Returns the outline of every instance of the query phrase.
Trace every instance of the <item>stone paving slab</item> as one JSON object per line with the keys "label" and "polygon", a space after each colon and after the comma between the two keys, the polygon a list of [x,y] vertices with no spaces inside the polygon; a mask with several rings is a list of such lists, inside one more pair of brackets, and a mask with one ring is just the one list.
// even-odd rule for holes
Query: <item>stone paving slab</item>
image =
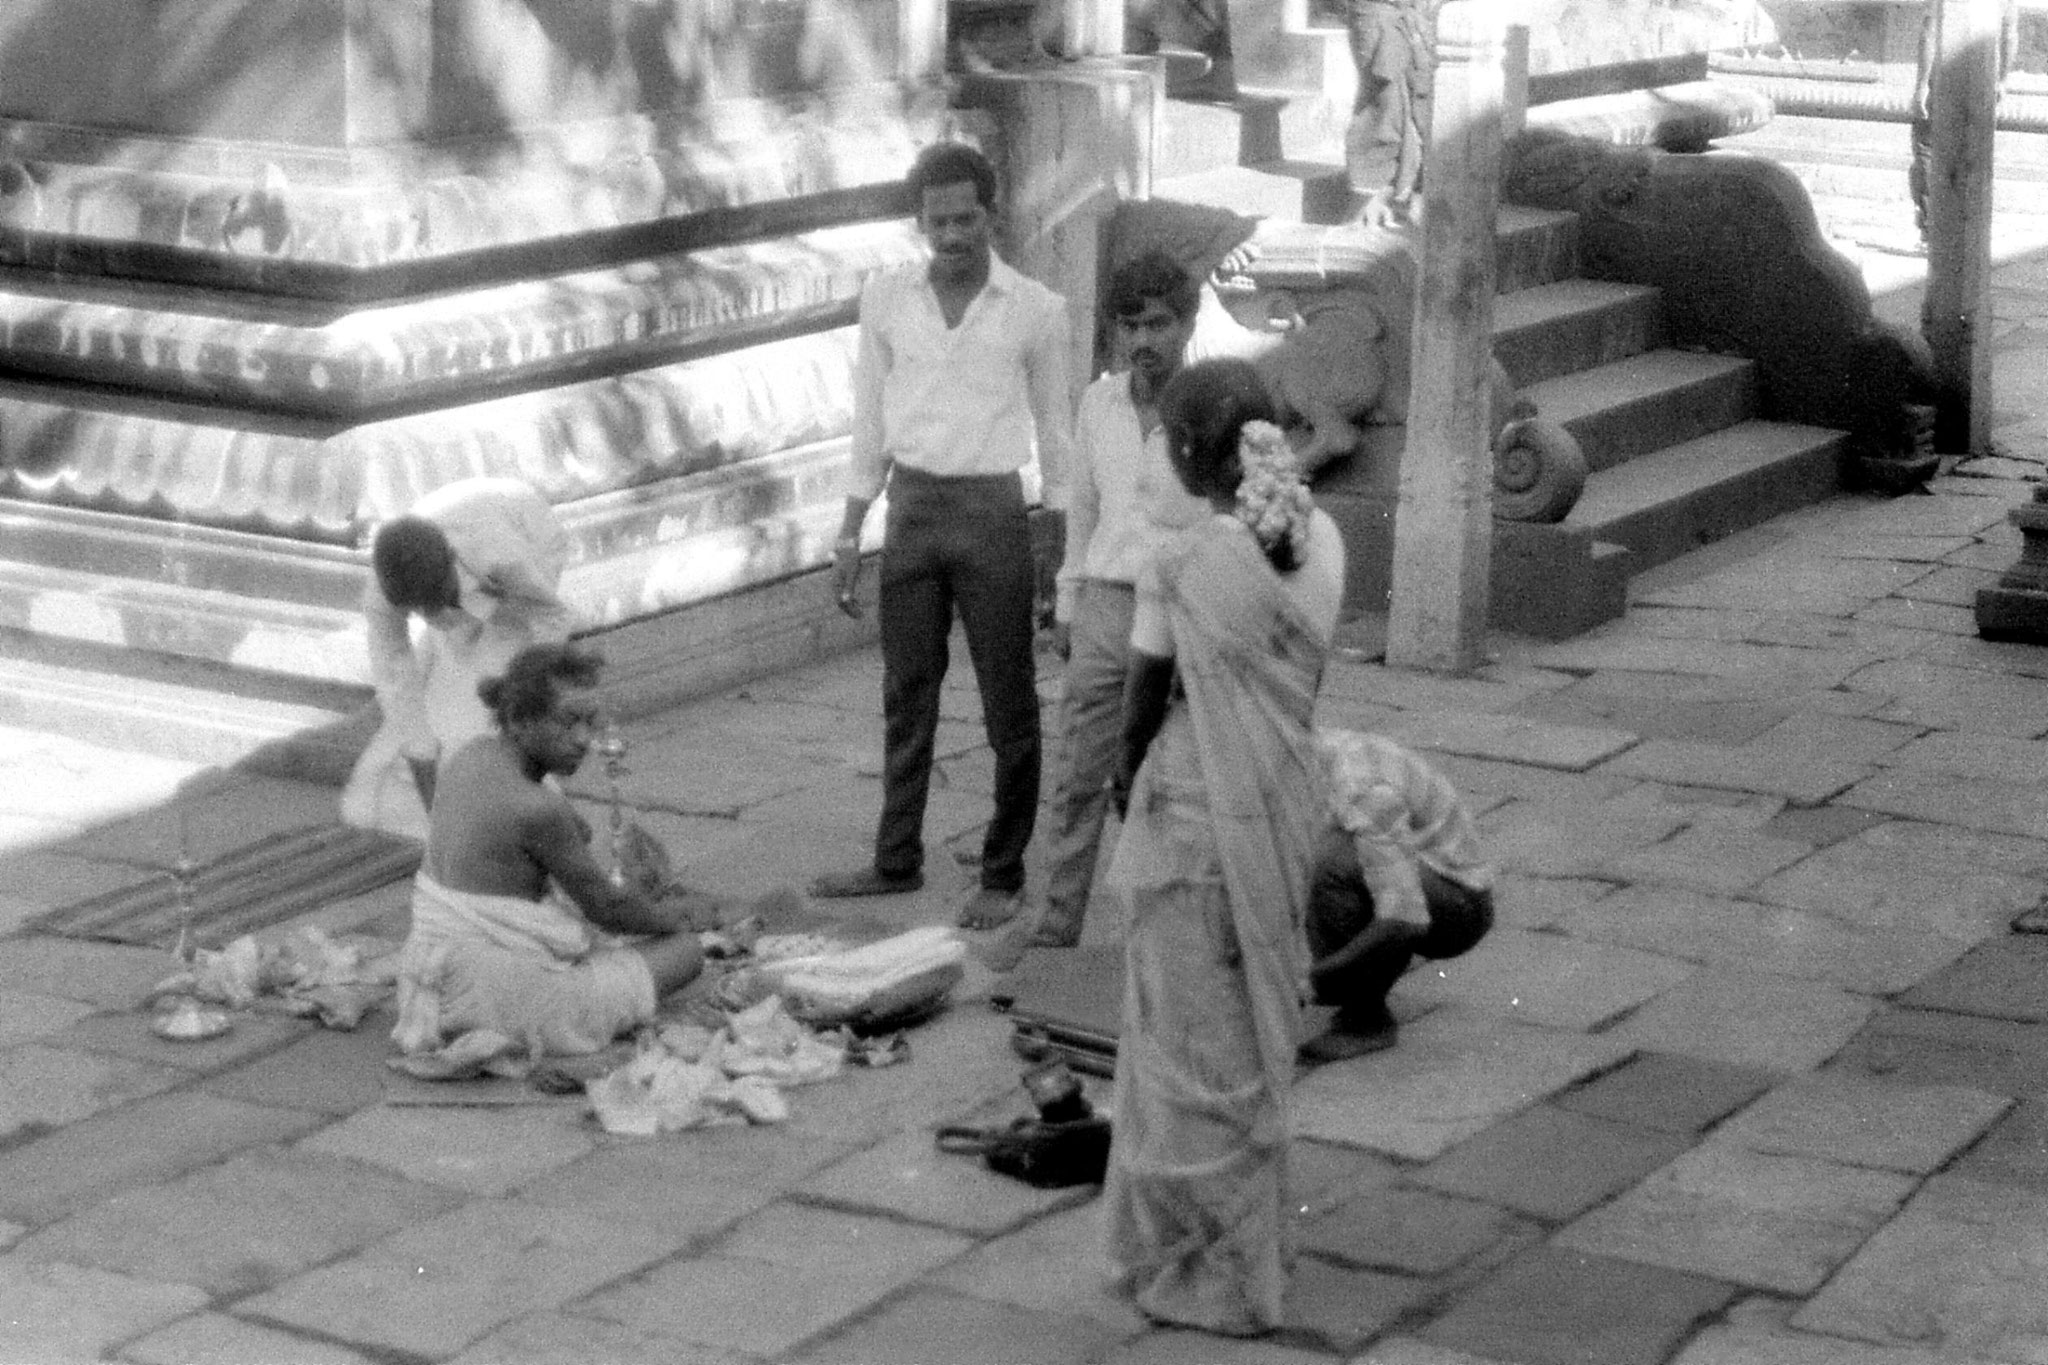
{"label": "stone paving slab", "polygon": [[318,1126],[320,1116],[241,1103],[195,1091],[181,1090],[119,1105],[31,1142],[0,1150],[0,1211],[34,1224],[53,1221],[127,1188],[170,1179],[250,1148],[288,1141]]}
{"label": "stone paving slab", "polygon": [[327,785],[238,773],[223,776],[215,772],[190,785],[175,802],[157,805],[109,824],[98,825],[52,850],[63,854],[168,871],[176,866],[183,851],[202,865],[266,835],[332,824],[338,819],[338,789]]}
{"label": "stone paving slab", "polygon": [[1598,869],[1605,876],[1621,882],[1696,888],[1703,891],[1732,893],[1747,889],[1811,853],[1811,846],[1802,842],[1775,838],[1752,827],[1703,824],[1679,831],[1670,838],[1609,860]]}
{"label": "stone paving slab", "polygon": [[0,1256],[0,1333],[0,1360],[43,1363],[98,1360],[122,1341],[143,1334],[184,1315],[206,1307],[206,1297],[200,1290],[181,1284],[145,1281],[90,1268],[32,1261],[16,1255]]}
{"label": "stone paving slab", "polygon": [[357,1254],[312,1270],[236,1306],[239,1312],[357,1346],[435,1357],[452,1355],[497,1326],[525,1314],[553,1308],[671,1255],[687,1240],[687,1233],[667,1233],[639,1223],[622,1224],[579,1210],[484,1198],[407,1228]]}
{"label": "stone paving slab", "polygon": [[1637,738],[1625,730],[1554,724],[1526,717],[1476,712],[1433,711],[1406,715],[1387,726],[1387,736],[1412,748],[1461,754],[1469,757],[1580,772],[1632,746]]}
{"label": "stone paving slab", "polygon": [[1515,714],[1549,722],[1614,729],[1646,738],[1668,738],[1727,744],[1741,744],[1786,719],[1789,714],[1783,707],[1748,701],[1718,700],[1672,700],[1605,691],[1590,682],[1543,694],[1516,705]]}
{"label": "stone paving slab", "polygon": [[1885,817],[1869,812],[1833,806],[1817,807],[1786,807],[1758,829],[1765,837],[1782,838],[1816,847],[1822,847],[1837,843],[1885,821]]}
{"label": "stone paving slab", "polygon": [[2034,835],[2048,829],[2048,786],[1937,773],[1886,771],[1860,782],[1840,797],[1844,804],[1900,817],[1994,832]]}
{"label": "stone paving slab", "polygon": [[1963,957],[1901,997],[1898,1003],[1914,1009],[1935,1010],[2032,1022],[2048,1021],[2048,942],[2039,935],[2011,935],[1989,939],[1975,946]]}
{"label": "stone paving slab", "polygon": [[124,1056],[155,1065],[204,1074],[230,1069],[252,1059],[282,1049],[313,1031],[317,1025],[307,1020],[253,1011],[233,1012],[230,1031],[218,1038],[189,1042],[173,1042],[158,1037],[150,1028],[154,1013],[138,1011],[92,1013],[48,1041],[55,1046]]}
{"label": "stone paving slab", "polygon": [[1606,762],[1600,772],[1666,783],[1731,789],[1780,796],[1802,804],[1818,804],[1870,775],[1868,766],[1860,762],[1772,746],[1761,740],[1739,747],[1670,740],[1649,740]]}
{"label": "stone paving slab", "polygon": [[1081,1365],[1098,1360],[1118,1339],[1101,1323],[927,1289],[917,1289],[887,1303],[878,1311],[791,1358],[803,1365],[911,1365],[915,1362],[946,1362],[950,1365]]}
{"label": "stone paving slab", "polygon": [[1934,731],[1894,750],[1877,760],[1880,767],[1992,780],[1998,782],[2020,784],[2038,781],[2048,774],[2048,743],[1959,731]]}
{"label": "stone paving slab", "polygon": [[1480,1358],[1527,1365],[1659,1365],[1698,1321],[1720,1310],[1736,1293],[1726,1284],[1665,1269],[1543,1246],[1524,1253],[1417,1333],[1423,1342]]}
{"label": "stone paving slab", "polygon": [[[778,1202],[751,1216],[710,1245],[708,1253],[667,1261],[632,1279],[598,1291],[573,1306],[576,1312],[718,1348],[771,1356],[780,1355],[873,1307],[889,1294],[969,1250],[973,1241],[951,1231]],[[765,1302],[779,1306],[773,1315],[758,1311]]]}
{"label": "stone paving slab", "polygon": [[[1094,1193],[1090,1187],[1045,1191],[989,1170],[979,1158],[940,1151],[930,1131],[913,1128],[848,1156],[810,1176],[795,1188],[795,1193],[810,1200],[983,1235],[1004,1231],[1059,1207],[1085,1200]],[[993,1126],[1001,1117],[984,1112],[960,1117],[964,1121]]]}
{"label": "stone paving slab", "polygon": [[1812,910],[1702,894],[1686,889],[1636,885],[1572,910],[1562,925],[1574,937],[1651,949],[1676,957],[1732,967],[1745,967],[1828,983],[1853,992],[1886,996],[1910,987],[1942,969],[1967,950],[1958,939],[1904,929],[1856,927]]}
{"label": "stone paving slab", "polygon": [[1696,1135],[1765,1091],[1779,1079],[1774,1072],[1676,1053],[1645,1051],[1634,1054],[1623,1065],[1557,1095],[1551,1102],[1563,1109],[1643,1129],[1679,1135]]}
{"label": "stone paving slab", "polygon": [[1974,608],[1952,608],[1966,614],[1955,619],[1956,630],[1928,641],[1913,656],[1931,663],[2024,678],[2048,678],[2048,654],[2037,644],[1980,639],[1976,635]]}
{"label": "stone paving slab", "polygon": [[2048,1095],[2048,1026],[1930,1011],[1887,1009],[1878,1013],[1829,1063],[1830,1068],[1909,1085],[1960,1085],[2005,1096]]}
{"label": "stone paving slab", "polygon": [[674,1336],[569,1313],[549,1311],[518,1318],[494,1330],[450,1361],[450,1365],[560,1365],[564,1362],[602,1362],[606,1365],[756,1365],[756,1358],[685,1341]]}
{"label": "stone paving slab", "polygon": [[2004,931],[2012,918],[2039,901],[2039,875],[2030,870],[2031,856],[2015,857],[2022,849],[1998,834],[1895,820],[1822,850],[1763,882],[1753,893],[1760,899],[1824,913],[1856,927],[1943,935],[1967,943]]}
{"label": "stone paving slab", "polygon": [[1668,1268],[1726,1282],[1791,1294],[1813,1293],[1907,1198],[1916,1182],[1901,1174],[1850,1167],[1808,1158],[1760,1154],[1720,1140],[1718,1133],[1615,1200],[1572,1223],[1552,1241],[1557,1248]]}
{"label": "stone paving slab", "polygon": [[1506,711],[1532,696],[1549,691],[1568,679],[1556,674],[1545,680],[1491,681],[1479,677],[1443,675],[1383,664],[1332,669],[1327,676],[1317,701],[1372,705],[1401,711],[1478,713]]}
{"label": "stone paving slab", "polygon": [[1846,558],[1827,553],[1824,548],[1801,545],[1761,555],[1689,583],[1648,589],[1640,597],[1648,604],[1773,608],[1795,601],[1807,612],[1846,614],[1871,601],[1894,594],[1933,570],[1929,564]]}
{"label": "stone paving slab", "polygon": [[1439,962],[1421,961],[1394,989],[1414,1004],[1449,1005],[1480,1015],[1499,1015],[1538,1025],[1584,1032],[1637,1006],[1693,973],[1693,965],[1667,955],[1551,934],[1536,934],[1500,925],[1463,957]]}
{"label": "stone paving slab", "polygon": [[2014,1105],[1972,1146],[1947,1168],[1950,1173],[1991,1184],[2010,1184],[2048,1195],[2048,1100],[2027,1097]]}
{"label": "stone paving slab", "polygon": [[2048,1309],[2039,1290],[2048,1273],[2048,1195],[1941,1174],[1928,1182],[1895,1220],[1878,1232],[1821,1292],[1791,1319],[1794,1327],[1886,1345],[1935,1346],[2002,1360],[2035,1360],[2048,1333]]}
{"label": "stone paving slab", "polygon": [[338,1116],[347,1115],[376,1104],[386,1096],[396,1075],[385,1061],[396,1052],[388,1037],[394,1020],[387,1010],[372,1011],[355,1031],[314,1029],[281,1049],[267,1053],[239,1067],[209,1075],[202,1084],[208,1092],[263,1105],[309,1111]]}
{"label": "stone paving slab", "polygon": [[454,1192],[396,1178],[352,1162],[288,1150],[262,1150],[159,1184],[127,1190],[28,1236],[16,1248],[22,1258],[96,1267],[151,1281],[194,1285],[217,1299],[233,1299],[271,1287],[303,1271],[366,1246],[406,1226],[438,1216],[462,1202]]}
{"label": "stone paving slab", "polygon": [[1616,888],[1613,883],[1583,878],[1544,878],[1509,873],[1498,877],[1495,884],[1496,920],[1498,925],[1533,931],[1556,928],[1564,924],[1574,912],[1613,893]]}
{"label": "stone paving slab", "polygon": [[30,1039],[48,1040],[52,1035],[60,1034],[78,1021],[94,1012],[93,1006],[82,1002],[22,990],[0,989],[0,1050]]}
{"label": "stone paving slab", "polygon": [[0,988],[20,988],[87,1002],[108,1009],[131,1009],[142,1005],[150,989],[177,970],[180,964],[167,952],[135,946],[37,935],[8,939],[5,952],[0,952]]}
{"label": "stone paving slab", "polygon": [[1432,1190],[1392,1187],[1372,1190],[1298,1223],[1296,1235],[1300,1251],[1343,1265],[1420,1277],[1442,1275],[1514,1237],[1521,1226],[1516,1218],[1496,1207]]}
{"label": "stone paving slab", "polygon": [[1504,1021],[1484,1020],[1446,1009],[1405,1028],[1396,1049],[1318,1068],[1297,1083],[1292,1100],[1295,1135],[1374,1150],[1415,1160],[1428,1160],[1500,1119],[1577,1080],[1614,1064],[1628,1049],[1609,1037],[1588,1037]]}
{"label": "stone paving slab", "polygon": [[1996,584],[2001,572],[1987,569],[1952,565],[1941,567],[1901,589],[1898,595],[1904,598],[1973,609],[1978,591]]}
{"label": "stone paving slab", "polygon": [[[1871,663],[1871,655],[1856,651],[1833,651],[1778,645],[1613,634],[1583,637],[1537,650],[1532,661],[1541,666],[1583,672],[1612,670],[1656,674],[1688,674],[1740,683],[1743,692],[1755,699],[1835,686]],[[1703,605],[1726,606],[1740,604],[1710,599]]]}
{"label": "stone paving slab", "polygon": [[1599,802],[1552,800],[1513,800],[1478,821],[1484,844],[1497,867],[1531,876],[1569,878],[1594,876],[1607,862],[1661,841],[1689,823],[1687,814],[1668,808],[1652,808],[1618,799]]}
{"label": "stone paving slab", "polygon": [[1810,1070],[1843,1046],[1876,1008],[1873,1002],[1826,985],[1730,967],[1708,966],[1659,995],[1601,1037],[1621,1048],[1681,1052],[1740,1065],[1788,1071]]}
{"label": "stone paving slab", "polygon": [[1039,1311],[1091,1318],[1124,1338],[1143,1331],[1147,1321],[1128,1299],[1114,1291],[1106,1262],[1100,1203],[1092,1201],[1062,1209],[978,1245],[972,1251],[931,1273],[928,1283],[964,1295]]}
{"label": "stone paving slab", "polygon": [[363,1162],[416,1180],[474,1194],[499,1195],[585,1155],[598,1146],[603,1134],[587,1117],[581,1098],[570,1098],[546,1107],[490,1108],[381,1106],[360,1111],[303,1141],[302,1149]]}
{"label": "stone paving slab", "polygon": [[1989,1365],[1981,1358],[1943,1350],[1914,1347],[1878,1347],[1867,1343],[1789,1331],[1775,1333],[1714,1325],[1706,1329],[1680,1352],[1670,1365]]}
{"label": "stone paving slab", "polygon": [[1853,621],[1951,636],[1974,635],[1976,628],[1974,610],[1937,602],[1919,601],[1907,598],[1885,598],[1872,603],[1854,614]]}
{"label": "stone paving slab", "polygon": [[2008,1097],[1959,1086],[1909,1086],[1881,1083],[1841,1071],[1800,1077],[1779,1086],[1721,1124],[1713,1138],[1758,1152],[1811,1157],[1847,1165],[1870,1167],[1924,1175],[1936,1170],[1994,1124],[2012,1103]]}
{"label": "stone paving slab", "polygon": [[1414,1180],[1430,1187],[1553,1222],[1564,1222],[1603,1202],[1675,1158],[1691,1143],[1692,1133],[1659,1132],[1608,1121],[1542,1103],[1513,1116],[1467,1140],[1416,1173]]}
{"label": "stone paving slab", "polygon": [[71,1123],[101,1110],[170,1088],[185,1079],[183,1072],[124,1059],[48,1046],[40,1043],[28,1043],[0,1052],[0,1143],[49,1127]]}
{"label": "stone paving slab", "polygon": [[644,1223],[669,1235],[678,1235],[692,1241],[717,1236],[774,1200],[783,1192],[780,1185],[766,1179],[749,1182],[705,1174],[693,1158],[699,1150],[681,1133],[652,1138],[610,1140],[589,1154],[533,1178],[515,1189],[521,1202],[574,1209],[623,1223]]}
{"label": "stone paving slab", "polygon": [[140,1365],[272,1365],[287,1361],[294,1365],[375,1365],[370,1357],[339,1346],[247,1322],[219,1313],[207,1312],[183,1318],[122,1348],[120,1359]]}
{"label": "stone paving slab", "polygon": [[1525,800],[1585,804],[1606,802],[1636,787],[1634,780],[1527,767],[1445,753],[1434,756],[1431,762],[1469,802],[1477,800]]}
{"label": "stone paving slab", "polygon": [[1936,728],[1948,728],[2021,738],[2037,738],[2048,732],[2048,696],[2034,679],[2010,677],[1984,671],[1911,660],[1885,660],[1857,669],[1840,682],[1848,689],[1889,698],[1889,707],[1878,713],[1881,718]]}
{"label": "stone paving slab", "polygon": [[1440,1291],[1434,1282],[1338,1264],[1316,1256],[1304,1256],[1297,1261],[1288,1285],[1285,1324],[1275,1336],[1278,1343],[1302,1346],[1348,1358],[1370,1340],[1436,1297]]}

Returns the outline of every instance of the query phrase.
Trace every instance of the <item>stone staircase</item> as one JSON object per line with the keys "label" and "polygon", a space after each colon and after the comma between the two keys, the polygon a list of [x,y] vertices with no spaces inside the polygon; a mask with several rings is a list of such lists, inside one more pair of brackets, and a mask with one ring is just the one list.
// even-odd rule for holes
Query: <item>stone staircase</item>
{"label": "stone staircase", "polygon": [[[1492,617],[1495,627],[1557,639],[1622,614],[1629,576],[1825,496],[1839,488],[1846,456],[1843,432],[1766,418],[1755,365],[1745,358],[1671,348],[1658,289],[1579,276],[1578,220],[1572,213],[1503,204],[1499,218],[1494,354],[1541,415],[1562,424],[1581,444],[1591,471],[1582,498],[1560,524],[1497,522],[1492,570]],[[1350,195],[1341,170],[1341,136],[1325,99],[1250,89],[1235,102],[1169,101],[1154,197],[1228,208],[1265,219],[1254,239],[1295,239],[1287,256],[1299,257],[1301,235],[1348,234],[1354,254],[1371,233],[1325,225],[1346,210]],[[1370,428],[1365,448],[1318,479],[1317,497],[1347,531],[1353,608],[1382,610],[1388,595],[1402,428]]]}

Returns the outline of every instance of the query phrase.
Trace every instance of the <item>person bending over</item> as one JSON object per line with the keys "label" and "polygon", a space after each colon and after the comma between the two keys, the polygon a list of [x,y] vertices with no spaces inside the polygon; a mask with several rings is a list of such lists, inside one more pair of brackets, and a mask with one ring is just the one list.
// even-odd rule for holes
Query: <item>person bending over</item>
{"label": "person bending over", "polygon": [[1318,840],[1306,921],[1311,983],[1316,1003],[1337,1007],[1329,1030],[1302,1045],[1303,1059],[1320,1064],[1392,1047],[1399,1031],[1386,1002],[1389,990],[1417,956],[1438,961],[1465,953],[1490,929],[1494,917],[1491,867],[1484,861],[1471,818],[1449,782],[1415,754],[1382,736],[1333,728],[1318,731],[1317,743],[1327,781],[1331,819]]}
{"label": "person bending over", "polygon": [[[530,1055],[577,1055],[595,1051],[653,1016],[658,998],[699,975],[703,952],[691,926],[701,918],[702,898],[692,893],[654,900],[613,882],[590,850],[590,828],[551,780],[574,774],[589,751],[598,717],[599,656],[572,644],[528,646],[512,658],[504,674],[478,687],[496,730],[463,746],[444,764],[432,809],[424,861],[415,879],[411,930],[400,954],[398,1044],[406,1053],[432,1051],[472,1030],[490,1029],[524,1045]],[[612,935],[640,936],[631,946],[620,946]]]}
{"label": "person bending over", "polygon": [[[528,484],[511,478],[474,478],[447,485],[419,500],[408,513],[378,527],[371,545],[373,576],[362,597],[370,664],[383,722],[359,761],[342,795],[342,817],[350,824],[412,834],[422,827],[422,808],[431,806],[439,764],[470,739],[491,732],[491,718],[477,697],[478,683],[501,672],[521,647],[567,639],[572,621],[557,592],[568,554],[568,537],[548,502]],[[419,805],[414,807],[401,772],[408,768]]]}

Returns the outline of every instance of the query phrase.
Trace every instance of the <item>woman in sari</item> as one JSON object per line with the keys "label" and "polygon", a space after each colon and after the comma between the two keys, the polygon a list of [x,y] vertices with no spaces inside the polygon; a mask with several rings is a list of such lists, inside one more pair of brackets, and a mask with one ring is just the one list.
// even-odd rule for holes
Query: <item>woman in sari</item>
{"label": "woman in sari", "polygon": [[1309,499],[1257,372],[1239,360],[1214,360],[1187,367],[1161,395],[1160,411],[1175,469],[1188,491],[1211,502],[1214,514],[1168,543],[1138,587],[1119,800],[1126,819],[1108,879],[1128,904],[1127,965],[1106,1205],[1110,1259],[1136,1305],[1152,1319],[1243,1336],[1280,1325],[1288,1260],[1284,1211],[1288,1094],[1299,1044],[1302,929],[1314,848],[1324,817],[1310,718],[1341,602],[1345,553],[1336,527]]}

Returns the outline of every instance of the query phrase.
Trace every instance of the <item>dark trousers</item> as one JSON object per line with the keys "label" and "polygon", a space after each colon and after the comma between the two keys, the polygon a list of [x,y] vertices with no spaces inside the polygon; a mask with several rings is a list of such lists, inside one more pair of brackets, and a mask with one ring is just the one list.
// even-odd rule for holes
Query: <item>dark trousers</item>
{"label": "dark trousers", "polygon": [[874,866],[888,876],[920,871],[924,857],[922,833],[953,618],[956,611],[965,631],[994,760],[994,811],[983,842],[981,885],[999,891],[1019,891],[1024,883],[1023,855],[1033,830],[1040,789],[1041,733],[1033,648],[1035,579],[1028,523],[1018,475],[937,477],[898,466],[893,473],[880,575],[879,621],[884,670],[884,796]]}
{"label": "dark trousers", "polygon": [[[1316,1002],[1367,1018],[1384,1013],[1387,994],[1416,956],[1439,960],[1460,955],[1475,945],[1491,927],[1494,917],[1492,893],[1473,891],[1424,867],[1418,868],[1431,923],[1425,932],[1395,922],[1379,923],[1349,835],[1333,826],[1319,840],[1306,924]],[[1317,969],[1356,944],[1364,949],[1335,969]]]}

